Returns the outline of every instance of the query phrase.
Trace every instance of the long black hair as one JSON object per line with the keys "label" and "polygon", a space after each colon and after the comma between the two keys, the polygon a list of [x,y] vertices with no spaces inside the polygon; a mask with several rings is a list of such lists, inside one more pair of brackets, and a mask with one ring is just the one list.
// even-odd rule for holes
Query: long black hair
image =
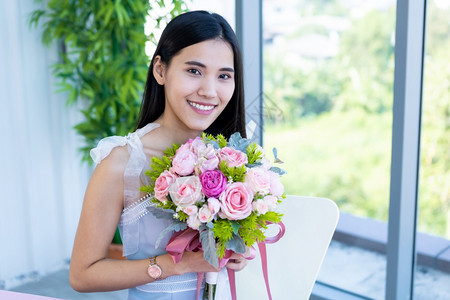
{"label": "long black hair", "polygon": [[161,116],[165,108],[165,97],[164,86],[159,85],[153,75],[153,63],[156,56],[160,56],[162,62],[169,66],[171,59],[183,49],[191,45],[205,41],[215,39],[220,39],[228,43],[231,47],[233,51],[234,61],[234,70],[235,90],[229,102],[223,111],[213,123],[204,131],[215,135],[220,133],[228,138],[233,132],[240,132],[243,137],[246,137],[245,128],[244,93],[243,74],[243,68],[241,52],[236,36],[229,24],[223,17],[217,14],[204,11],[193,11],[179,15],[169,22],[163,32],[160,39],[148,70],[147,80],[144,92],[137,124],[137,128],[142,128],[147,124],[154,121]]}

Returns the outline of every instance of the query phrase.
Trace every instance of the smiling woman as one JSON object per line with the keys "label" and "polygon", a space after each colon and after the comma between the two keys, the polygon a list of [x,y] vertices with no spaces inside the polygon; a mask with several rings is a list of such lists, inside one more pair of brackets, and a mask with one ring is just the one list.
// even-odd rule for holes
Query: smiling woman
{"label": "smiling woman", "polygon": [[[204,131],[215,134],[221,133],[228,139],[233,132],[238,132],[245,137],[244,105],[241,56],[236,37],[230,26],[221,16],[203,11],[194,11],[176,17],[165,28],[150,65],[136,132],[124,137],[115,136],[101,140],[97,147],[91,151],[91,155],[97,164],[86,191],[83,207],[73,250],[70,272],[70,282],[75,290],[85,292],[129,289],[129,299],[195,299],[197,291],[197,273],[220,271],[206,261],[202,252],[185,252],[180,262],[175,264],[164,248],[171,236],[165,236],[161,242],[156,243],[159,235],[168,225],[168,220],[157,218],[149,212],[156,208],[151,201],[152,195],[141,192],[139,188],[149,182],[143,175],[148,168],[151,157],[163,157],[163,151],[175,144],[181,144],[199,135]],[[118,225],[123,243],[123,255],[128,257],[125,261],[105,258],[105,254]],[[235,270],[240,270],[248,264],[244,258],[234,263],[234,253],[226,267]],[[218,287],[227,283],[227,272],[220,272]],[[228,297],[229,290],[225,288],[223,297]]]}

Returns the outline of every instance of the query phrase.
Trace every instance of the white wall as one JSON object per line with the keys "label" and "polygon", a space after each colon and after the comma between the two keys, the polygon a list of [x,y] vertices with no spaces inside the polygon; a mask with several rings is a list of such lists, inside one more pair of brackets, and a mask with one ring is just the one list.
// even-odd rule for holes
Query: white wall
{"label": "white wall", "polygon": [[28,23],[30,12],[43,5],[30,0],[11,1],[7,0],[0,0],[0,171],[0,289],[8,288],[67,265],[70,256],[85,187],[89,176],[89,167],[80,163],[80,155],[77,148],[81,146],[81,139],[71,127],[78,122],[80,115],[75,107],[69,108],[65,106],[65,94],[54,94],[55,87],[50,68],[57,59],[55,47],[47,48],[42,45],[40,28],[29,28]]}

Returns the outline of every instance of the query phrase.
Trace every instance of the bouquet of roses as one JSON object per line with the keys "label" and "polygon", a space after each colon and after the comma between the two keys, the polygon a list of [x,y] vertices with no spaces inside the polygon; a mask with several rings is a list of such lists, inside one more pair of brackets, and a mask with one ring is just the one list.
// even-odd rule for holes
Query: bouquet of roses
{"label": "bouquet of roses", "polygon": [[[149,185],[142,187],[143,191],[154,194],[153,201],[159,209],[151,212],[158,217],[171,218],[172,224],[163,231],[156,243],[158,245],[165,234],[175,232],[171,239],[175,239],[181,233],[192,232],[198,236],[197,245],[201,245],[206,260],[215,267],[224,266],[220,262],[233,252],[243,254],[255,244],[265,241],[265,230],[270,223],[281,223],[282,214],[276,212],[277,206],[285,196],[280,178],[285,172],[271,163],[265,156],[264,150],[258,145],[236,133],[227,140],[222,135],[214,136],[203,133],[202,137],[192,139],[182,145],[175,145],[165,151],[162,158],[152,157],[151,169],[145,174],[151,178]],[[275,162],[281,162],[277,156],[274,148]]]}

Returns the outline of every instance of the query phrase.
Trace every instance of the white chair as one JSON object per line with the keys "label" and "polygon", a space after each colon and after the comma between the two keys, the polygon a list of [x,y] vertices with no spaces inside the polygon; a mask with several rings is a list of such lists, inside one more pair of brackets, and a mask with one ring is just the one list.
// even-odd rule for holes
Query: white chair
{"label": "white chair", "polygon": [[[294,299],[298,300],[309,299],[312,290],[338,221],[339,215],[338,207],[332,200],[324,198],[293,196],[289,195],[280,206],[280,210],[284,215],[282,220],[286,227],[286,231],[284,237],[274,244],[267,244],[268,270],[272,299],[276,300],[283,299]],[[257,257],[243,270],[236,273],[237,299],[268,299],[261,266],[261,261],[258,253]]]}

